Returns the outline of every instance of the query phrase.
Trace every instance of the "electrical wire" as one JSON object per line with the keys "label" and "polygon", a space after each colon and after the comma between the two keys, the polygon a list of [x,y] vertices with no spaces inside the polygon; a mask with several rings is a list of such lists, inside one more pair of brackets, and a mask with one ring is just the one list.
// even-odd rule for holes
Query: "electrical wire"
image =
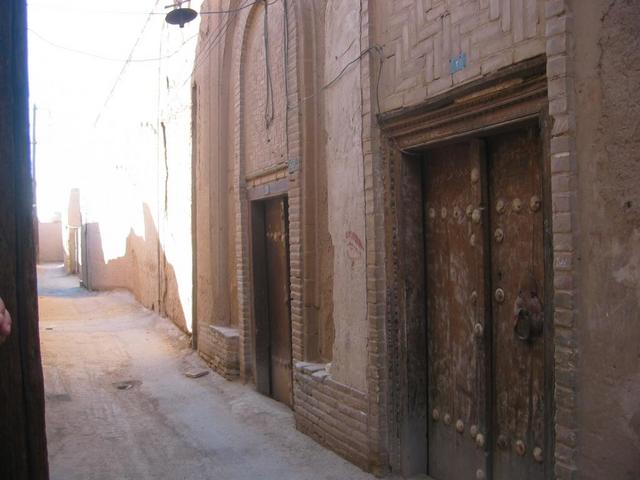
{"label": "electrical wire", "polygon": [[208,58],[208,54],[213,47],[218,43],[219,39],[223,37],[226,32],[231,21],[231,18],[227,18],[225,23],[219,27],[217,31],[210,37],[212,38],[206,45],[203,50],[196,54],[196,58],[194,60],[194,65],[191,71],[181,84],[183,87],[193,76],[198,67]]}
{"label": "electrical wire", "polygon": [[171,58],[181,51],[184,45],[198,36],[195,34],[183,41],[183,42],[178,49],[171,53],[161,57],[132,59],[122,59],[107,57],[89,52],[63,46],[49,40],[37,32],[28,27],[28,31],[41,40],[53,47],[66,51],[102,60],[116,62],[126,62],[127,60],[131,63],[136,63],[153,62]]}
{"label": "electrical wire", "polygon": [[[225,23],[218,26],[217,30],[212,33],[212,34],[205,44],[205,47],[196,55],[196,59],[194,61],[194,67],[199,66],[198,62],[202,61],[204,56],[205,58],[211,49],[226,31],[231,21],[231,18],[228,13],[226,18],[224,19]],[[254,1],[245,6],[253,5],[256,2]],[[235,11],[231,12],[235,14]]]}
{"label": "electrical wire", "polygon": [[[212,40],[196,55],[196,59],[194,61],[194,66],[191,72],[182,83],[183,86],[185,84],[190,80],[197,69],[207,58],[208,53],[223,39],[231,21],[235,16],[226,19],[226,23],[215,32],[212,35]],[[265,0],[254,0],[247,4],[241,6],[237,8],[224,11],[223,12],[237,13],[239,11],[264,1]],[[280,0],[274,0],[264,4],[267,6],[271,6]]]}
{"label": "electrical wire", "polygon": [[[142,28],[131,49],[126,61],[124,62],[122,67],[107,97],[101,110],[98,114],[94,122],[94,126],[96,126],[102,115],[108,103],[112,97],[126,69],[129,64],[138,45],[143,36],[150,21],[151,20],[153,11],[150,11],[148,15]],[[153,8],[156,8],[160,0],[155,0]]]}
{"label": "electrical wire", "polygon": [[242,10],[251,6],[256,3],[258,3],[262,0],[255,0],[255,1],[249,4],[241,6],[237,8],[233,9],[216,11],[204,11],[200,12],[200,15],[217,14],[223,14],[234,13]]}
{"label": "electrical wire", "polygon": [[[166,12],[154,12],[132,11],[100,10],[92,9],[74,8],[63,5],[51,5],[32,3],[28,3],[28,7],[43,8],[59,10],[84,14],[90,14],[101,15],[105,14],[120,15],[166,15]],[[203,11],[199,12],[199,15],[210,15],[234,13],[249,7],[261,0],[256,0],[255,2],[234,9],[211,11]],[[188,2],[179,2],[179,6]]]}
{"label": "electrical wire", "polygon": [[283,40],[284,47],[283,52],[283,69],[285,104],[285,109],[284,113],[285,119],[285,142],[287,158],[289,162],[289,96],[288,70],[289,37],[288,26],[289,28],[288,9],[287,0],[283,0],[283,13],[284,17]]}
{"label": "electrical wire", "polygon": [[266,91],[265,114],[265,123],[267,128],[269,128],[275,117],[275,108],[273,88],[269,51],[269,37],[268,4],[265,0],[264,19],[264,31],[263,38],[264,36],[265,58],[266,80]]}
{"label": "electrical wire", "polygon": [[[232,20],[235,16],[230,16],[228,13],[224,20],[225,22],[223,25],[219,26],[217,30],[212,33],[211,38],[205,45],[201,51],[197,53],[194,61],[194,65],[190,73],[181,84],[182,87],[190,80],[197,69],[208,57],[209,53],[212,49],[225,35]],[[228,11],[235,14],[238,11],[253,5],[260,0],[254,0],[235,9]]]}
{"label": "electrical wire", "polygon": [[67,5],[59,4],[44,4],[28,2],[26,6],[30,9],[32,8],[53,9],[61,11],[84,14],[105,15],[145,15],[150,12],[138,11],[114,10],[87,9],[85,8],[74,8]]}
{"label": "electrical wire", "polygon": [[307,96],[300,99],[296,105],[289,107],[292,109],[298,108],[302,104],[311,99],[319,95],[321,91],[323,91],[327,89],[337,82],[344,74],[348,68],[363,58],[367,53],[376,52],[379,56],[379,62],[378,73],[376,81],[376,96],[378,113],[380,113],[379,88],[382,70],[384,59],[383,50],[380,45],[373,45],[363,51],[355,58],[348,62],[334,78],[327,83],[320,87],[320,91]]}
{"label": "electrical wire", "polygon": [[330,87],[339,80],[350,66],[357,62],[365,55],[371,51],[378,51],[379,46],[371,46],[361,52],[359,56],[355,58],[346,64],[338,74],[329,82],[321,88],[326,89]]}
{"label": "electrical wire", "polygon": [[[235,13],[251,6],[256,3],[258,3],[263,0],[255,0],[253,2],[236,8],[224,10],[210,11],[202,11],[198,13],[201,15],[218,14],[222,14]],[[176,6],[182,5],[182,4],[190,2],[190,0],[185,0],[176,3]]]}
{"label": "electrical wire", "polygon": [[[224,26],[220,27],[216,34],[211,36],[214,40],[210,40],[206,47],[198,53],[194,62],[194,68],[192,74],[200,64],[202,60],[209,52],[216,42],[226,30],[231,19],[227,18],[227,22]],[[225,10],[219,12],[231,13],[235,13],[239,11],[252,6],[261,0],[255,0],[243,5],[234,9]]]}

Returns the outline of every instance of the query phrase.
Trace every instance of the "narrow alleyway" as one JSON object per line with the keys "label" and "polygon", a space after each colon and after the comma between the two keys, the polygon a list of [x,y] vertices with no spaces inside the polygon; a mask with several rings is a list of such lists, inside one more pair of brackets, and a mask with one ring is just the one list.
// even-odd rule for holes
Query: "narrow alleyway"
{"label": "narrow alleyway", "polygon": [[187,338],[169,321],[142,307],[126,292],[93,293],[79,287],[77,277],[65,275],[62,266],[39,266],[40,324],[45,380],[47,429],[51,475],[52,480],[95,479],[279,479],[332,479],[336,480],[373,478],[295,430],[291,411],[283,405],[260,395],[238,382],[230,383],[213,373],[199,378],[188,378],[184,373],[208,370],[200,358],[189,348]]}

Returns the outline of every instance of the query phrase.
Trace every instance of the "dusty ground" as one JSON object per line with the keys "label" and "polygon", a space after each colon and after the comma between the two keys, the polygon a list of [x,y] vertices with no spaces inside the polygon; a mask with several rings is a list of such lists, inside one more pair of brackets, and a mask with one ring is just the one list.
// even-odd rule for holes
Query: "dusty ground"
{"label": "dusty ground", "polygon": [[[78,279],[64,274],[61,266],[39,266],[40,319],[47,406],[47,429],[52,480],[95,479],[219,479],[336,480],[373,478],[295,430],[291,410],[237,382],[228,382],[214,373],[195,379],[184,377],[185,372],[206,369],[206,365],[188,346],[188,339],[167,320],[142,307],[126,292],[90,293],[78,287]],[[131,388],[120,390],[117,382],[131,382]]]}

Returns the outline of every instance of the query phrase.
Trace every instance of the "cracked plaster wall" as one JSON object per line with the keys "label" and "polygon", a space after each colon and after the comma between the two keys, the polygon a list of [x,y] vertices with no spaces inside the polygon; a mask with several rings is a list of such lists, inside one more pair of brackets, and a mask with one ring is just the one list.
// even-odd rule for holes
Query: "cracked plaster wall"
{"label": "cracked plaster wall", "polygon": [[364,183],[363,172],[361,86],[359,69],[353,65],[340,74],[347,64],[360,55],[359,0],[329,0],[326,5],[324,74],[325,96],[324,126],[326,137],[325,149],[328,193],[327,197],[328,223],[334,257],[333,262],[333,320],[335,331],[331,372],[335,379],[362,391],[366,389],[366,356],[367,336],[366,305]]}
{"label": "cracked plaster wall", "polygon": [[580,479],[616,478],[628,480],[640,478],[640,155],[640,3],[633,0],[597,1],[593,8],[582,8],[582,2],[573,0],[573,11],[575,26],[576,134],[578,180],[577,216],[578,220],[577,284],[579,293],[578,318],[578,451],[577,465]]}
{"label": "cracked plaster wall", "polygon": [[[168,317],[186,333],[192,330],[191,219],[191,124],[189,72],[193,65],[195,42],[188,43],[180,29],[165,29],[160,21],[153,26],[158,29],[144,37],[140,50],[162,36],[162,62],[129,66],[110,101],[106,104],[90,142],[94,147],[87,155],[80,192],[85,233],[83,237],[88,272],[84,282],[92,289],[124,288],[130,290],[143,305]],[[178,52],[170,57],[166,52]]]}

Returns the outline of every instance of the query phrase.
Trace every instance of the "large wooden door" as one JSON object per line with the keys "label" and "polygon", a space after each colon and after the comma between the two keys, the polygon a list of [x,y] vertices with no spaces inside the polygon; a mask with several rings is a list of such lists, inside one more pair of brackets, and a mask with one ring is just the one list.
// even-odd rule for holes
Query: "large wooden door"
{"label": "large wooden door", "polygon": [[489,138],[451,145],[429,152],[424,167],[426,287],[429,404],[428,445],[428,471],[435,480],[478,478],[538,480],[544,478],[545,401],[543,324],[544,320],[544,235],[543,230],[541,154],[538,130],[531,128]]}
{"label": "large wooden door", "polygon": [[484,448],[486,433],[486,373],[485,348],[482,335],[485,296],[484,249],[482,194],[483,187],[481,175],[483,164],[479,142],[472,142],[453,145],[430,152],[425,168],[425,215],[428,366],[428,398],[430,417],[428,428],[428,462],[430,475],[437,480],[472,478],[477,469],[486,472]]}
{"label": "large wooden door", "polygon": [[270,339],[270,354],[271,394],[273,398],[292,407],[292,363],[291,340],[291,327],[289,305],[289,273],[286,199],[278,198],[265,202],[265,209],[267,280]]}
{"label": "large wooden door", "polygon": [[491,268],[494,369],[494,433],[493,437],[494,479],[542,479],[544,475],[544,343],[542,338],[544,314],[544,235],[543,231],[541,151],[537,130],[533,129],[493,137],[488,140],[488,151],[490,156],[489,189],[489,202],[491,241]]}

